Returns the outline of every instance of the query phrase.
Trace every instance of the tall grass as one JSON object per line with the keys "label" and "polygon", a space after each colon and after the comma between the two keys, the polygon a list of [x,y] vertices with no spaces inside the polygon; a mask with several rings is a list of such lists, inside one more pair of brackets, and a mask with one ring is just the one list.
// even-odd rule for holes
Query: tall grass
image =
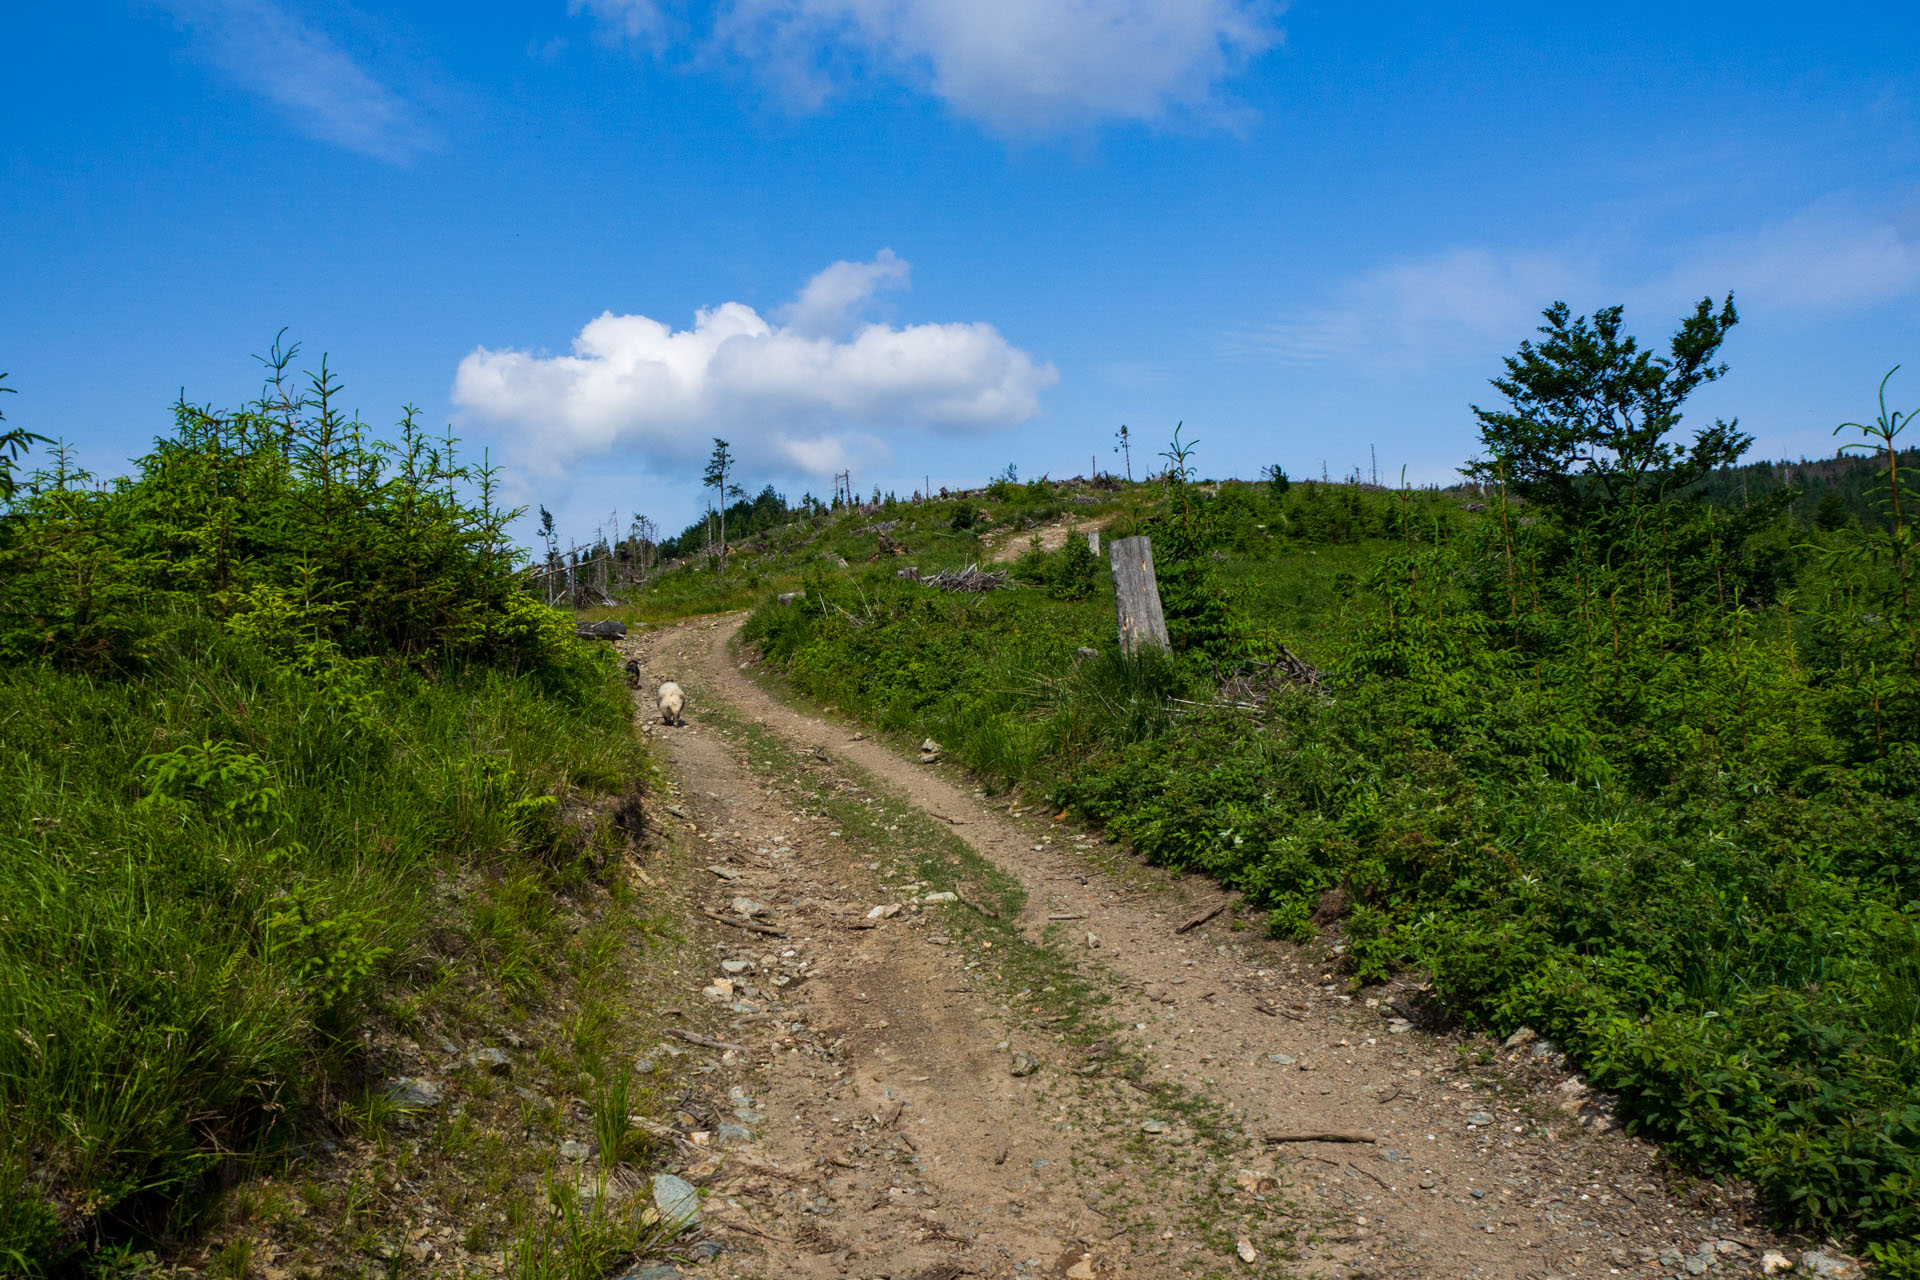
{"label": "tall grass", "polygon": [[[346,713],[298,672],[205,620],[175,619],[140,683],[36,667],[0,669],[0,716],[10,746],[0,764],[0,1039],[0,1251],[40,1261],[186,1192],[225,1159],[273,1144],[327,1082],[353,1070],[354,1027],[369,998],[416,957],[429,928],[464,927],[441,894],[450,874],[553,874],[551,832],[525,822],[529,796],[623,788],[642,766],[622,698],[608,677],[550,697],[495,669],[399,681],[376,696],[370,717]],[[156,762],[224,743],[223,760],[252,762],[174,799],[155,789]],[[233,787],[272,792],[264,820],[236,820]]]}

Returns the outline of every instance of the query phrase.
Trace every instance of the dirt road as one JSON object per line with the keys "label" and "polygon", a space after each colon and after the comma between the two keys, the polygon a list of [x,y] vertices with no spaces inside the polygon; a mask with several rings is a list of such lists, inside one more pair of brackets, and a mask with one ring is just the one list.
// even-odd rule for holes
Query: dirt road
{"label": "dirt road", "polygon": [[1353,997],[1327,967],[1328,947],[1268,941],[1228,909],[1183,931],[1180,927],[1222,901],[1217,889],[1139,866],[1099,837],[975,789],[957,769],[910,758],[842,723],[777,699],[730,648],[738,619],[645,634],[625,646],[651,672],[689,690],[686,725],[651,728],[679,790],[672,822],[712,860],[696,894],[714,933],[711,972],[689,976],[684,1002],[715,1047],[712,1096],[733,1090],[708,1139],[726,1154],[698,1169],[725,1252],[710,1268],[743,1276],[856,1277],[1274,1275],[1512,1277],[1753,1273],[1771,1239],[1747,1224],[1747,1201],[1710,1185],[1683,1192],[1646,1145],[1622,1135],[1549,1044],[1469,1042],[1407,1025],[1417,992],[1394,988]]}

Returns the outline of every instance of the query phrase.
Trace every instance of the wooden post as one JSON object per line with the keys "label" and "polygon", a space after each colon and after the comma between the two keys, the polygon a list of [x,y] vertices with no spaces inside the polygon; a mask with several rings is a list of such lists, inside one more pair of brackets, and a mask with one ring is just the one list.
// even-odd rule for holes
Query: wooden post
{"label": "wooden post", "polygon": [[1164,651],[1170,647],[1154,571],[1150,541],[1146,536],[1114,540],[1110,545],[1110,565],[1114,583],[1119,641],[1123,653],[1133,655],[1143,647],[1156,647]]}
{"label": "wooden post", "polygon": [[1099,544],[1100,530],[1096,527],[1087,530],[1085,534],[1087,545],[1090,552],[1097,557],[1100,550]]}

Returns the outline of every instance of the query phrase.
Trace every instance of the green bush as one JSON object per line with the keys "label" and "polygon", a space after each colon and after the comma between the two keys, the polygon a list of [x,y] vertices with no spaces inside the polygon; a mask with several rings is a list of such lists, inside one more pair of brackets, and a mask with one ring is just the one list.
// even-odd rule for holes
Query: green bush
{"label": "green bush", "polygon": [[172,433],[138,462],[135,475],[103,486],[56,450],[52,465],[27,474],[0,515],[0,661],[45,660],[69,669],[136,670],[156,640],[155,631],[173,612],[209,613],[257,636],[318,673],[363,656],[396,659],[423,671],[448,662],[484,661],[531,669],[572,663],[573,646],[553,614],[525,592],[504,526],[518,513],[495,506],[496,472],[459,462],[453,439],[431,440],[408,409],[389,443],[338,412],[339,385],[323,366],[305,397],[271,397],[231,414],[179,404]]}
{"label": "green bush", "polygon": [[1077,530],[1071,530],[1062,549],[1050,567],[1047,576],[1049,593],[1057,600],[1084,600],[1094,595],[1099,583],[1100,564],[1085,536]]}
{"label": "green bush", "polygon": [[186,408],[133,477],[98,487],[54,452],[51,466],[21,477],[0,517],[0,908],[0,1262],[0,1269],[40,1275],[158,1223],[235,1158],[284,1144],[334,1083],[359,1079],[360,1026],[423,956],[429,930],[471,928],[480,955],[527,980],[523,944],[446,909],[441,890],[457,872],[484,906],[496,880],[550,895],[580,878],[579,850],[556,837],[558,796],[625,789],[644,763],[612,661],[521,588],[487,473],[455,466],[450,441],[429,442],[404,418],[397,444],[376,443],[331,408],[337,389],[323,372],[309,401],[269,402],[230,416]]}

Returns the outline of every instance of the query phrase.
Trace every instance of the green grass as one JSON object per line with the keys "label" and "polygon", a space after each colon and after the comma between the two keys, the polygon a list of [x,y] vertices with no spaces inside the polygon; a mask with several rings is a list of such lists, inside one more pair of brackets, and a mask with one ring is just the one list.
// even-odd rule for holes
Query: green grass
{"label": "green grass", "polygon": [[383,1128],[377,1087],[358,1083],[358,1030],[372,1009],[433,983],[432,941],[470,930],[482,964],[522,992],[535,984],[553,895],[590,876],[595,840],[560,821],[550,798],[625,792],[647,773],[626,702],[609,668],[559,694],[495,669],[443,672],[436,680],[394,673],[359,708],[343,708],[301,673],[209,622],[175,618],[141,680],[23,667],[0,670],[0,716],[9,746],[0,777],[0,1094],[0,1254],[29,1271],[118,1235],[164,1233],[191,1217],[195,1193],[232,1161],[277,1150],[331,1089],[361,1096],[367,1125]]}

